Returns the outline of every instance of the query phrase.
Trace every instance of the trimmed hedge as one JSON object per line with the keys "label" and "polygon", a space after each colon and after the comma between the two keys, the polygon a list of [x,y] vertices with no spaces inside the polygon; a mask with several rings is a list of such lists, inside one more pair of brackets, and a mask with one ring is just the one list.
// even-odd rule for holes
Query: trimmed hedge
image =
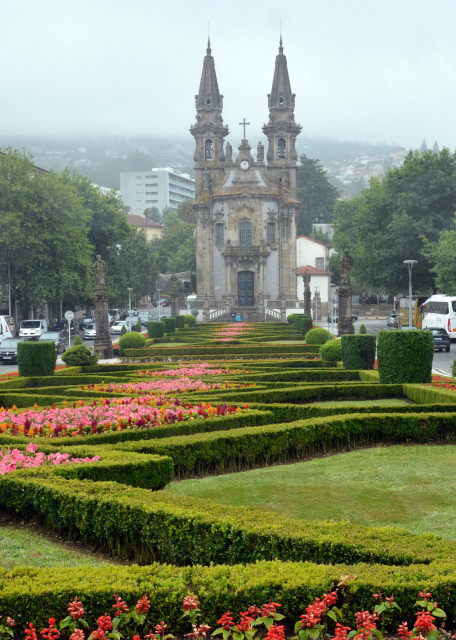
{"label": "trimmed hedge", "polygon": [[192,326],[194,326],[196,323],[196,317],[192,314],[187,314],[184,316],[184,320],[185,324]]}
{"label": "trimmed hedge", "polygon": [[310,316],[303,314],[293,314],[293,319],[292,323],[295,330],[304,335],[306,335],[308,331],[312,329],[312,319]]}
{"label": "trimmed hedge", "polygon": [[180,315],[176,316],[174,316],[174,317],[176,321],[176,328],[181,329],[183,329],[185,326],[185,317]]}
{"label": "trimmed hedge", "polygon": [[334,363],[338,362],[342,360],[342,347],[340,338],[336,338],[325,343],[320,347],[320,356],[323,361],[323,366],[327,363]]}
{"label": "trimmed hedge", "polygon": [[19,372],[19,376],[48,376],[53,375],[57,357],[57,353],[54,341],[25,341],[18,343],[17,355]]}
{"label": "trimmed hedge", "polygon": [[321,345],[328,341],[332,338],[330,332],[323,328],[318,327],[310,330],[305,334],[305,340],[308,345]]}
{"label": "trimmed hedge", "polygon": [[377,354],[379,377],[381,383],[391,383],[395,382],[406,383],[430,383],[432,376],[432,365],[434,353],[434,346],[432,333],[428,331],[415,330],[390,332],[385,330],[380,330],[378,335]]}
{"label": "trimmed hedge", "polygon": [[131,348],[140,348],[144,347],[146,343],[146,339],[144,335],[135,331],[125,333],[119,340],[119,345],[120,349]]}
{"label": "trimmed hedge", "polygon": [[147,325],[148,334],[149,338],[160,338],[164,336],[165,330],[165,323],[162,321],[155,321],[151,322],[148,322]]}
{"label": "trimmed hedge", "polygon": [[341,351],[343,364],[344,368],[349,370],[358,369],[373,369],[375,364],[376,342],[376,336],[364,334],[351,334],[341,336]]}
{"label": "trimmed hedge", "polygon": [[69,366],[86,366],[95,365],[98,359],[98,356],[93,349],[87,347],[82,344],[77,344],[66,350],[62,355],[62,360]]}
{"label": "trimmed hedge", "polygon": [[165,333],[168,334],[175,333],[176,327],[176,321],[175,317],[165,317],[163,321],[165,326]]}

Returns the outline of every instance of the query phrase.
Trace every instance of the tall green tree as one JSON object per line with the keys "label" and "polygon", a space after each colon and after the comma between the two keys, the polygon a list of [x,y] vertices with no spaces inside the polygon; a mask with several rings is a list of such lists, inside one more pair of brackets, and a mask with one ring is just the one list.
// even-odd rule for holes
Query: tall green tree
{"label": "tall green tree", "polygon": [[165,232],[163,237],[154,242],[158,252],[158,266],[161,273],[166,274],[180,272],[194,269],[195,262],[195,249],[194,224],[182,221],[177,211],[170,210],[164,221]]}
{"label": "tall green tree", "polygon": [[418,260],[413,270],[414,291],[424,291],[435,286],[434,278],[427,255],[423,254],[425,239],[431,244],[437,242],[441,232],[450,227],[456,207],[456,156],[446,148],[437,153],[430,150],[409,152],[402,167],[389,170],[383,180],[373,179],[369,188],[359,196],[349,201],[339,201],[336,206],[334,245],[339,252],[348,246],[355,262],[353,274],[360,285],[371,291],[382,291],[389,294],[395,294],[408,290],[408,271],[403,263],[405,259]]}
{"label": "tall green tree", "polygon": [[3,282],[7,282],[9,276],[14,298],[20,301],[25,311],[44,302],[56,303],[61,299],[70,300],[84,295],[91,262],[91,248],[87,235],[89,216],[69,181],[67,174],[37,172],[28,156],[13,150],[0,153],[0,269]]}
{"label": "tall green tree", "polygon": [[331,223],[334,216],[334,207],[336,202],[340,195],[338,191],[329,181],[325,170],[318,159],[312,159],[303,154],[299,158],[300,163],[297,169],[297,196],[301,203],[301,214],[297,224],[297,234],[311,235],[312,231],[312,226],[315,222],[326,223]]}

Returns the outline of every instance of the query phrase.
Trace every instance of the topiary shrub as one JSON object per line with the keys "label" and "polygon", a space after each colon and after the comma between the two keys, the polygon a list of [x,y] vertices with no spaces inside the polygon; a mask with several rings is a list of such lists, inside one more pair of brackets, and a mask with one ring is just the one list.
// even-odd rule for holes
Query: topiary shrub
{"label": "topiary shrub", "polygon": [[309,315],[301,314],[293,314],[293,327],[300,333],[304,335],[312,328],[312,319]]}
{"label": "topiary shrub", "polygon": [[165,323],[161,321],[151,321],[153,322],[148,322],[147,327],[148,334],[149,338],[160,338],[164,336],[165,330]]}
{"label": "topiary shrub", "polygon": [[165,329],[165,333],[169,334],[171,333],[175,333],[176,325],[176,319],[173,317],[168,317],[164,318]]}
{"label": "topiary shrub", "polygon": [[434,346],[432,332],[418,330],[396,331],[392,332],[381,329],[378,336],[377,357],[380,383],[431,383]]}
{"label": "topiary shrub", "polygon": [[186,314],[184,317],[184,323],[190,325],[195,325],[196,321],[196,317],[194,315],[190,314]]}
{"label": "topiary shrub", "polygon": [[289,324],[293,324],[295,316],[300,315],[302,314],[300,314],[292,313],[287,316],[287,323]]}
{"label": "topiary shrub", "polygon": [[328,341],[321,346],[319,351],[321,359],[325,362],[329,362],[334,363],[338,362],[342,360],[342,352],[341,339],[337,338]]}
{"label": "topiary shrub", "polygon": [[135,331],[125,333],[120,339],[119,342],[119,347],[122,351],[129,348],[143,348],[146,343],[146,339],[144,335]]}
{"label": "topiary shrub", "polygon": [[87,347],[82,344],[75,344],[62,354],[62,359],[67,366],[87,366],[96,364],[99,355],[94,351],[93,347]]}
{"label": "topiary shrub", "polygon": [[55,367],[57,356],[57,352],[54,341],[26,341],[18,343],[18,367],[20,376],[50,376],[54,374]]}
{"label": "topiary shrub", "polygon": [[82,338],[78,335],[76,335],[74,339],[73,344],[74,346],[78,345],[82,345],[83,343]]}
{"label": "topiary shrub", "polygon": [[359,334],[367,334],[367,330],[365,325],[363,324],[361,324],[359,328]]}
{"label": "topiary shrub", "polygon": [[125,335],[127,332],[127,330],[126,325],[122,325],[120,333],[121,336]]}
{"label": "topiary shrub", "polygon": [[331,335],[326,329],[322,328],[316,328],[314,329],[310,329],[305,335],[305,343],[312,345],[321,345],[330,340],[331,340]]}
{"label": "topiary shrub", "polygon": [[176,328],[180,329],[184,328],[185,324],[185,320],[184,316],[178,315],[180,316],[175,316],[176,324]]}
{"label": "topiary shrub", "polygon": [[140,321],[138,321],[135,325],[133,330],[138,333],[141,333],[142,331],[142,325]]}
{"label": "topiary shrub", "polygon": [[369,369],[373,369],[375,363],[376,341],[375,335],[351,334],[341,336],[342,361],[344,368],[350,370]]}

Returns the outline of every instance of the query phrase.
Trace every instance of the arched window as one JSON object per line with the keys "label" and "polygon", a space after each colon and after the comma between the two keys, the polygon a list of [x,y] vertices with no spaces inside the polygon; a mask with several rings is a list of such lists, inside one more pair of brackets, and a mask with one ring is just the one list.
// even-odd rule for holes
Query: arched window
{"label": "arched window", "polygon": [[213,144],[212,140],[208,139],[205,143],[205,159],[208,160],[212,160],[213,158]]}
{"label": "arched window", "polygon": [[286,142],[284,138],[279,138],[278,143],[278,157],[282,159],[286,159]]}
{"label": "arched window", "polygon": [[252,225],[250,221],[241,221],[239,224],[239,246],[252,246]]}

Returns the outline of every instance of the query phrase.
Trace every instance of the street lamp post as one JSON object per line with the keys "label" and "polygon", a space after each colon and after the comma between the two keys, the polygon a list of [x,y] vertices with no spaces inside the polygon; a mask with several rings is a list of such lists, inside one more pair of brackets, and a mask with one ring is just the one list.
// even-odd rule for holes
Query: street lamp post
{"label": "street lamp post", "polygon": [[132,289],[131,287],[127,287],[128,292],[129,296],[129,321],[130,331],[131,329],[131,316],[132,318],[131,311],[131,295]]}
{"label": "street lamp post", "polygon": [[158,321],[162,320],[161,319],[161,317],[160,310],[161,310],[160,295],[161,289],[157,288],[158,296]]}
{"label": "street lamp post", "polygon": [[417,260],[413,260],[412,259],[408,260],[405,260],[402,262],[408,266],[409,278],[409,328],[412,329],[412,273],[412,269],[414,264],[417,264]]}
{"label": "street lamp post", "polygon": [[315,298],[315,324],[318,325],[318,305],[319,291],[319,287],[315,287],[314,300]]}

